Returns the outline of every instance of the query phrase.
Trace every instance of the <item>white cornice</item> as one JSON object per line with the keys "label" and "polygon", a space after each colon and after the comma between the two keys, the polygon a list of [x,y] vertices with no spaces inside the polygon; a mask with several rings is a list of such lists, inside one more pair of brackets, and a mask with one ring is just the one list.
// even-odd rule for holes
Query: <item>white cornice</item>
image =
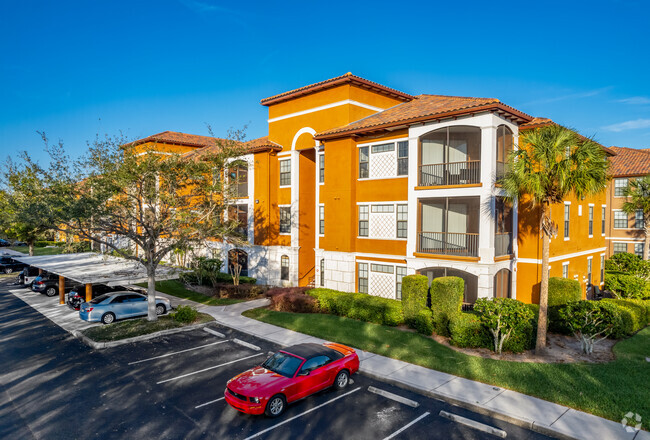
{"label": "white cornice", "polygon": [[378,112],[383,111],[384,109],[356,101],[348,99],[346,100],[340,101],[324,105],[285,115],[279,116],[274,118],[268,119],[268,123],[270,123],[282,120],[315,112],[332,108],[339,106],[348,104],[353,105],[371,110]]}

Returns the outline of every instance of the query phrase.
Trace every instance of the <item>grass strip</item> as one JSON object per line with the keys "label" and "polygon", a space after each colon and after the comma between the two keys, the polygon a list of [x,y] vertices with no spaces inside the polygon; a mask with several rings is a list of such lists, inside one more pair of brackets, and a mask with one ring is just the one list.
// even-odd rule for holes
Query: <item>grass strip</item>
{"label": "grass strip", "polygon": [[645,358],[650,352],[650,326],[635,335],[616,344],[614,348],[616,360],[600,364],[582,363],[560,364],[527,363],[496,360],[467,355],[453,350],[419,334],[379,325],[326,314],[299,314],[272,311],[265,309],[255,309],[243,313],[248,317],[309,335],[353,346],[366,351],[477,381],[509,389],[620,422],[628,411],[641,415],[644,430],[650,428],[650,365]]}
{"label": "grass strip", "polygon": [[152,333],[164,330],[173,329],[212,321],[215,319],[207,314],[199,313],[197,319],[191,323],[182,323],[173,320],[171,316],[167,315],[158,317],[157,321],[150,322],[145,318],[131,319],[107,325],[92,327],[81,332],[91,339],[97,342],[104,342],[115,341]]}
{"label": "grass strip", "polygon": [[[212,306],[215,305],[228,305],[244,301],[242,299],[224,298],[219,298],[206,295],[187,289],[180,281],[174,280],[168,280],[156,282],[156,290],[160,292],[180,298],[187,299],[199,303]],[[147,288],[147,283],[140,283],[137,285]]]}

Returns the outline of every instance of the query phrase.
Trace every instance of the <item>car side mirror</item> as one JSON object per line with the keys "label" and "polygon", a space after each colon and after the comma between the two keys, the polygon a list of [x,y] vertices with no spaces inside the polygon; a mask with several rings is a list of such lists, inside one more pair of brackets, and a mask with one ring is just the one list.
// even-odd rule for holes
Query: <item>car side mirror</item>
{"label": "car side mirror", "polygon": [[311,373],[310,372],[305,370],[306,371],[300,371],[298,374],[298,376],[307,376]]}

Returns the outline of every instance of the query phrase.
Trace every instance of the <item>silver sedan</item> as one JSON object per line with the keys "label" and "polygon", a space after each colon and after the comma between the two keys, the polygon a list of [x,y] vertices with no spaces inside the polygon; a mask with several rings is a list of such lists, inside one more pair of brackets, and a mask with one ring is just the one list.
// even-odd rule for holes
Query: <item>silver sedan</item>
{"label": "silver sedan", "polygon": [[[114,292],[102,295],[95,298],[89,302],[82,303],[79,310],[79,315],[81,319],[91,322],[100,321],[105,324],[113,323],[116,319],[120,319],[147,315],[148,311],[148,307],[147,296],[133,292],[124,291],[120,292]],[[156,297],[156,311],[157,315],[161,315],[173,309],[171,303],[167,298]]]}

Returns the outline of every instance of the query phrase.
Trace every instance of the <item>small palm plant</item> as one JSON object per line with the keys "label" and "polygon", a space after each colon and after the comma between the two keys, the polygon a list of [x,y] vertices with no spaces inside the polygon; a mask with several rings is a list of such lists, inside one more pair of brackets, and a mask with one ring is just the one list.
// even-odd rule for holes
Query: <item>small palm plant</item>
{"label": "small palm plant", "polygon": [[540,206],[539,230],[542,236],[542,258],[539,317],[535,352],[544,353],[546,346],[547,314],[548,310],[548,275],[550,238],[557,235],[557,226],[551,218],[551,207],[562,202],[570,195],[574,195],[578,198],[599,193],[606,189],[608,164],[605,153],[599,144],[590,139],[583,138],[574,131],[555,124],[521,132],[519,139],[519,147],[509,157],[508,170],[505,175],[499,182],[508,198],[517,202],[524,198],[534,206]]}
{"label": "small palm plant", "polygon": [[650,175],[639,179],[631,180],[624,193],[628,200],[622,205],[622,210],[629,215],[638,211],[643,211],[643,226],[645,238],[643,255],[645,260],[649,260],[650,246]]}

